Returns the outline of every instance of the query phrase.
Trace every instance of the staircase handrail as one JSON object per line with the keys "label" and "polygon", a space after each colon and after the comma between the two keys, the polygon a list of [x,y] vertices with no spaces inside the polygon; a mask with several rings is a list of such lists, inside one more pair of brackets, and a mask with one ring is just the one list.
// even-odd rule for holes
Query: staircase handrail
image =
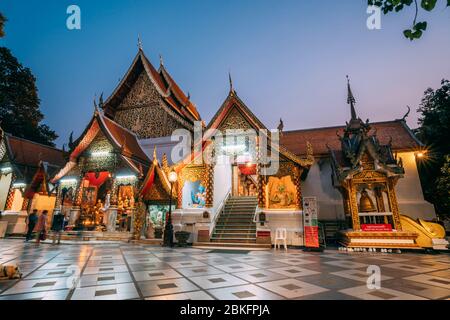
{"label": "staircase handrail", "polygon": [[259,206],[257,205],[255,209],[254,215],[253,218],[253,223],[259,223],[259,219],[257,219],[259,211],[258,208],[259,210]]}
{"label": "staircase handrail", "polygon": [[216,225],[217,221],[221,214],[221,213],[224,209],[225,205],[229,198],[231,194],[231,187],[227,192],[225,196],[220,203],[216,210],[215,215],[210,227],[210,236],[211,236],[213,232]]}

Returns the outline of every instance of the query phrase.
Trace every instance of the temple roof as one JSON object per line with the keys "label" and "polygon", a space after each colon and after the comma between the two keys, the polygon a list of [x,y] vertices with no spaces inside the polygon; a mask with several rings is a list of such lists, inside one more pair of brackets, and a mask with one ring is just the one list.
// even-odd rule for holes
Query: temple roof
{"label": "temple roof", "polygon": [[[315,156],[324,156],[329,154],[328,146],[333,150],[341,150],[341,142],[336,134],[344,135],[345,126],[328,127],[307,129],[284,132],[280,139],[280,143],[293,153],[297,155],[302,155],[306,154],[307,148],[307,140],[312,144]],[[423,145],[414,134],[403,119],[398,120],[370,123],[371,129],[368,134],[376,133],[378,139],[382,145],[388,145],[392,137],[392,147],[393,151],[411,151],[419,149]]]}
{"label": "temple roof", "polygon": [[6,157],[0,161],[9,163],[18,176],[18,180],[27,183],[31,182],[38,169],[44,169],[44,172],[50,176],[54,174],[65,165],[66,161],[63,151],[52,147],[14,136],[5,132],[3,136],[6,147]]}
{"label": "temple roof", "polygon": [[225,100],[222,105],[207,125],[207,129],[214,129],[219,127],[221,123],[225,120],[230,111],[234,108],[238,108],[240,112],[244,117],[252,126],[256,130],[263,129],[268,130],[265,126],[253,113],[238,96],[236,92],[231,88],[230,92]]}
{"label": "temple roof", "polygon": [[[236,92],[233,88],[231,78],[230,79],[230,92],[220,108],[208,124],[207,129],[215,129],[220,128],[221,124],[225,122],[232,109],[237,109],[242,117],[250,124],[257,134],[261,134],[257,130],[265,130],[265,134],[270,135],[270,133],[266,126],[260,121],[238,96]],[[294,154],[283,146],[278,144],[268,143],[268,146],[279,152],[281,156],[304,167],[308,167],[312,165],[313,161],[312,148],[306,148],[304,156],[308,156],[304,159],[300,158],[298,155]],[[209,139],[209,138],[206,134],[204,140]],[[306,145],[308,145],[308,141],[304,141]],[[203,149],[205,146],[203,142]]]}
{"label": "temple roof", "polygon": [[76,166],[77,160],[82,153],[86,150],[100,131],[102,132],[117,151],[128,166],[136,172],[143,174],[142,169],[142,165],[148,167],[150,163],[150,160],[142,149],[135,134],[127,129],[121,126],[112,120],[103,115],[101,111],[96,111],[90,122],[80,137],[74,142],[74,146],[70,153],[70,158],[63,169],[54,177],[52,181],[55,182],[67,174],[72,168]]}
{"label": "temple roof", "polygon": [[107,117],[113,118],[117,108],[131,89],[136,80],[142,71],[145,71],[158,92],[167,105],[184,119],[191,123],[201,120],[200,114],[198,112],[196,107],[184,93],[170,75],[162,64],[158,71],[146,57],[142,49],[140,48],[129,69],[109,98],[104,103],[103,108]]}

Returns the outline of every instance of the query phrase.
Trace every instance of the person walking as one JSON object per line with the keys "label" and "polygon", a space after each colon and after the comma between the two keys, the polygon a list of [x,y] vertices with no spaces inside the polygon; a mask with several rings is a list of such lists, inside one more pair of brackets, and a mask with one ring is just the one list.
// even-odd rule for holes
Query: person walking
{"label": "person walking", "polygon": [[28,228],[25,241],[27,242],[32,239],[32,234],[38,219],[38,213],[37,209],[34,209],[29,215],[27,218],[28,226]]}
{"label": "person walking", "polygon": [[39,217],[36,225],[34,229],[34,230],[37,234],[36,244],[39,245],[41,240],[45,240],[47,235],[47,218],[48,210],[44,210],[40,216]]}
{"label": "person walking", "polygon": [[53,240],[52,244],[55,245],[56,241],[56,238],[58,238],[58,245],[60,244],[61,236],[61,234],[64,228],[65,218],[64,214],[61,212],[57,213],[59,214],[54,215],[53,220],[52,227],[51,229],[53,233]]}

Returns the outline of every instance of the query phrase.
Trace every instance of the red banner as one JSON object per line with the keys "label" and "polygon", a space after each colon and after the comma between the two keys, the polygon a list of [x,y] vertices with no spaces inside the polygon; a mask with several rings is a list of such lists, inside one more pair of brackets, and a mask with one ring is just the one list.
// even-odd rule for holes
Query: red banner
{"label": "red banner", "polygon": [[363,224],[361,225],[361,229],[362,231],[371,232],[378,232],[376,231],[382,232],[380,231],[387,232],[385,231],[389,232],[392,231],[392,226],[389,224]]}
{"label": "red banner", "polygon": [[305,246],[308,247],[318,248],[319,246],[319,231],[317,226],[305,226],[304,230],[305,234],[304,236],[305,240]]}

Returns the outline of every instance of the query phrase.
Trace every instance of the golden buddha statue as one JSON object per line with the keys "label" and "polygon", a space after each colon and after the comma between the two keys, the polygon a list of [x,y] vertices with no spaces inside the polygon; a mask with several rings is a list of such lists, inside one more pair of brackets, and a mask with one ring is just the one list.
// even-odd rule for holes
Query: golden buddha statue
{"label": "golden buddha statue", "polygon": [[361,193],[361,196],[359,206],[359,212],[372,212],[377,211],[377,209],[369,195],[366,189],[363,189]]}
{"label": "golden buddha statue", "polygon": [[124,204],[121,196],[119,196],[118,201],[118,208],[119,212],[121,210],[123,210],[123,208]]}

